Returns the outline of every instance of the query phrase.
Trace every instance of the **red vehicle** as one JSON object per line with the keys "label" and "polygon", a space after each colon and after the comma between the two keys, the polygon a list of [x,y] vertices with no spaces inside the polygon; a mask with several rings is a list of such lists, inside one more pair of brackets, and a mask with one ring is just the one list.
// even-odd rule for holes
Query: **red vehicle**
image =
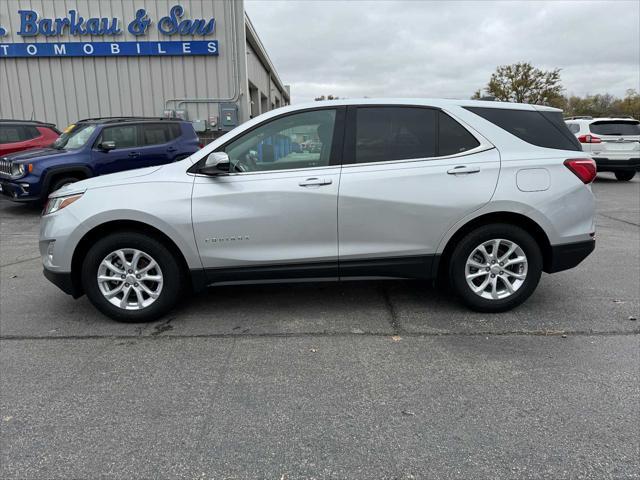
{"label": "red vehicle", "polygon": [[60,134],[55,125],[36,121],[6,120],[0,119],[0,156],[35,148],[42,148],[50,146],[59,136]]}

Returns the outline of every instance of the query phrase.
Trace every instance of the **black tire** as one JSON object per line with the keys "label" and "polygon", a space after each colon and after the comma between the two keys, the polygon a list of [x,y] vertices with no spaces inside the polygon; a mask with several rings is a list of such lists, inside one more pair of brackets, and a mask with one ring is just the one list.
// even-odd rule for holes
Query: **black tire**
{"label": "black tire", "polygon": [[634,178],[636,172],[634,171],[616,171],[618,172],[614,172],[616,179],[620,181],[629,181]]}
{"label": "black tire", "polygon": [[[171,310],[180,298],[186,283],[184,273],[171,251],[161,242],[154,238],[141,233],[121,231],[109,235],[97,241],[89,250],[83,262],[81,275],[83,288],[91,303],[102,313],[115,320],[123,322],[145,322],[154,320],[161,317]],[[163,284],[158,298],[148,306],[139,310],[127,310],[114,305],[107,300],[100,291],[97,279],[98,268],[103,260],[111,253],[122,248],[131,248],[140,250],[151,256],[159,264],[163,278]]]}
{"label": "black tire", "polygon": [[65,185],[79,181],[78,177],[68,176],[64,177],[54,180],[51,185],[48,192],[47,191],[47,195],[61,188]]}
{"label": "black tire", "polygon": [[[449,265],[449,280],[454,291],[470,309],[481,312],[503,312],[511,309],[523,303],[533,292],[537,286],[541,275],[543,264],[543,259],[540,248],[534,238],[522,228],[508,224],[490,224],[478,228],[469,233],[459,241],[453,251]],[[506,298],[493,300],[484,298],[473,292],[467,283],[465,269],[467,260],[472,253],[479,245],[493,239],[504,239],[516,243],[523,251],[527,258],[528,270],[524,281],[516,291]]]}

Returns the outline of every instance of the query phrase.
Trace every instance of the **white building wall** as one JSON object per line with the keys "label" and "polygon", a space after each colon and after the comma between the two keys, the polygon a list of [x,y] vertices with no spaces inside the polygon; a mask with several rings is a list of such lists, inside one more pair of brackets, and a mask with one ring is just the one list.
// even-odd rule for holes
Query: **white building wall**
{"label": "white building wall", "polygon": [[[247,103],[239,100],[247,89],[244,4],[241,0],[0,0],[0,24],[8,30],[8,35],[0,39],[0,44],[18,42],[44,42],[111,41],[196,40],[217,39],[219,43],[219,56],[159,57],[0,58],[0,118],[35,119],[54,123],[62,128],[78,119],[90,117],[127,115],[160,116],[168,100],[182,98],[238,100],[241,121],[248,118]],[[115,36],[99,36],[23,37],[16,34],[19,29],[19,14],[20,9],[33,9],[46,18],[66,17],[69,9],[75,9],[84,17],[118,17],[122,34]],[[214,34],[207,36],[183,37],[176,35],[170,37],[160,34],[155,23],[178,3],[185,8],[184,18],[216,18],[216,28]],[[135,18],[135,10],[144,7],[154,22],[144,36],[134,37],[126,29],[129,22]],[[187,109],[190,120],[218,115],[218,104],[187,103],[180,106]],[[178,102],[169,102],[171,108],[178,108]]]}

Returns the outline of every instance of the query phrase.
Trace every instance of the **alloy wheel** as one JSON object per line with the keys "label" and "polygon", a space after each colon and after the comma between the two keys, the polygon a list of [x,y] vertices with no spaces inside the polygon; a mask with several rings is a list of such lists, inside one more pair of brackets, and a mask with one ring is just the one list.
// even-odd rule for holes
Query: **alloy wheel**
{"label": "alloy wheel", "polygon": [[476,295],[489,300],[500,300],[511,296],[522,287],[527,276],[528,266],[527,258],[521,247],[512,241],[504,239],[493,239],[484,242],[473,249],[466,262],[465,269],[465,275],[468,286]]}
{"label": "alloy wheel", "polygon": [[100,292],[112,304],[122,309],[129,310],[141,310],[153,304],[160,295],[163,287],[163,275],[159,265],[150,255],[140,250],[131,248],[117,249],[109,254],[100,263],[97,274],[97,280]]}

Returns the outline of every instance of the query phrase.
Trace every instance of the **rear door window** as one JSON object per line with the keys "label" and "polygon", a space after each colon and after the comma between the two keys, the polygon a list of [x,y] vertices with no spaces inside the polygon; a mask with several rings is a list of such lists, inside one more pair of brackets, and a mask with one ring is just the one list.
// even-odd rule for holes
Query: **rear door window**
{"label": "rear door window", "polygon": [[634,121],[597,121],[590,124],[590,129],[592,133],[601,135],[624,136],[636,136],[640,135],[640,122]]}
{"label": "rear door window", "polygon": [[479,107],[463,107],[474,113],[530,144],[542,147],[556,149],[582,151],[581,146],[575,137],[568,129],[563,119],[561,112],[557,112]]}
{"label": "rear door window", "polygon": [[437,134],[437,111],[433,109],[404,107],[358,107],[356,118],[355,147],[355,163],[367,163],[432,157],[436,156]]}

